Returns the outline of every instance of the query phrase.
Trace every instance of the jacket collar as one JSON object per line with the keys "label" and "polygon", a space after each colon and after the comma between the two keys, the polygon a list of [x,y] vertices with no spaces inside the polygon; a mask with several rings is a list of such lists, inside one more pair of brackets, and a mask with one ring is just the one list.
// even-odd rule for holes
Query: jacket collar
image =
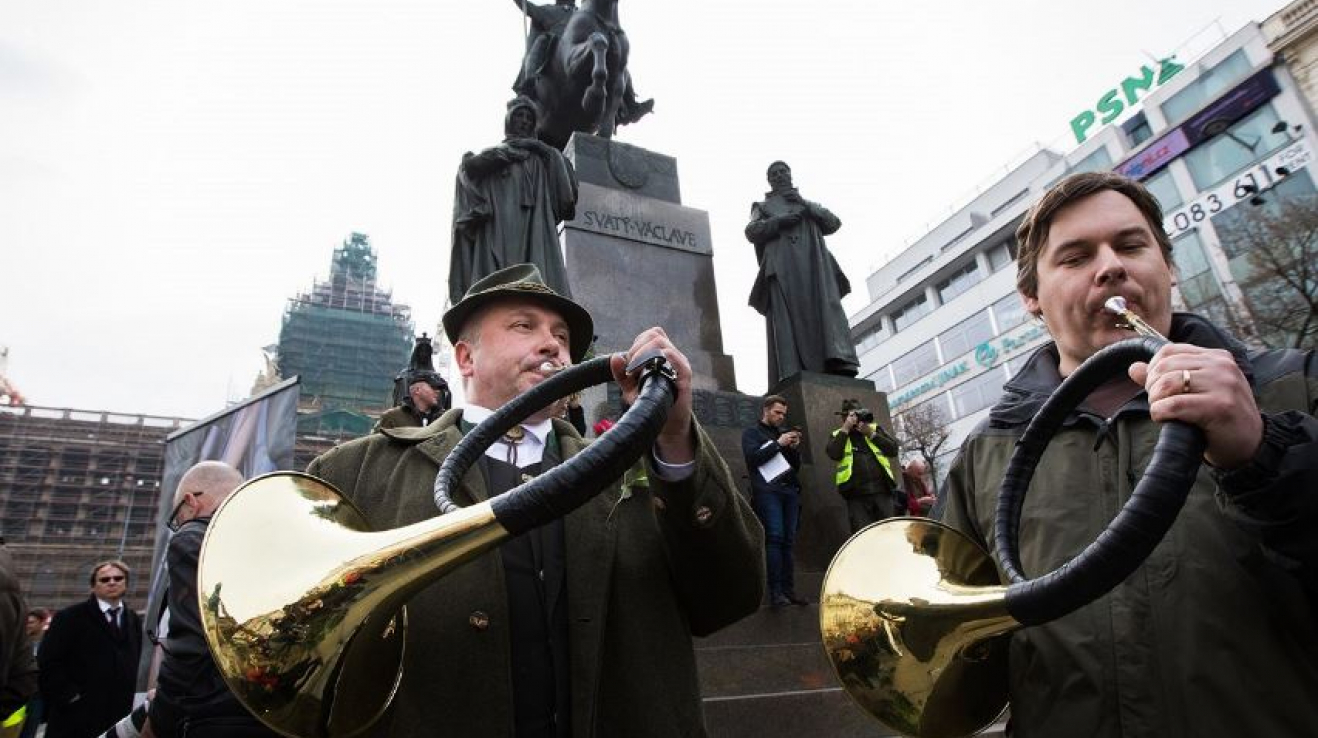
{"label": "jacket collar", "polygon": [[[993,428],[1011,428],[1025,425],[1036,415],[1048,397],[1063,382],[1059,370],[1059,356],[1055,342],[1048,342],[1036,350],[1017,374],[1005,384],[1003,397],[990,410],[989,425]],[[1174,342],[1191,344],[1206,348],[1224,349],[1230,352],[1251,386],[1254,384],[1252,364],[1245,346],[1237,340],[1201,316],[1191,313],[1173,313],[1169,338]],[[1064,424],[1069,425],[1077,419],[1074,411]],[[1144,403],[1144,394],[1140,393],[1139,402]]]}
{"label": "jacket collar", "polygon": [[[463,437],[461,424],[463,412],[459,407],[446,412],[432,424],[421,428],[413,427],[383,428],[379,431],[397,443],[414,446],[416,450],[434,463],[437,470]],[[488,500],[488,488],[479,469],[474,465],[468,471],[458,489],[451,492],[450,497],[457,503],[464,506]],[[552,429],[560,445],[560,457],[565,460],[579,452],[585,444],[574,428],[567,422],[554,418]]]}

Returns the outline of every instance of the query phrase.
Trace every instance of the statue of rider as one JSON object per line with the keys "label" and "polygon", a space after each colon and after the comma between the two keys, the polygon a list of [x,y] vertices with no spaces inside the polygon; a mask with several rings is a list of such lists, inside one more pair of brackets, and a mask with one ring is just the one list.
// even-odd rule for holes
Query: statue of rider
{"label": "statue of rider", "polygon": [[[575,0],[557,0],[552,4],[537,5],[527,0],[513,0],[514,4],[525,13],[530,22],[530,28],[525,55],[513,87],[514,91],[544,105],[545,101],[539,99],[536,92],[536,82],[541,76],[569,22],[578,9]],[[635,122],[653,110],[654,100],[638,101],[629,71],[624,94],[617,116],[617,124],[623,125]],[[617,33],[624,33],[619,27]]]}

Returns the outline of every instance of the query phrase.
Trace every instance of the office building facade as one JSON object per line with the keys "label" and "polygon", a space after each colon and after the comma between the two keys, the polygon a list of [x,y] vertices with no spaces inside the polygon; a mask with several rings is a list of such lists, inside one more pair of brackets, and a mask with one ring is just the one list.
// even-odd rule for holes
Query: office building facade
{"label": "office building facade", "polygon": [[1057,180],[1080,171],[1114,170],[1142,180],[1162,204],[1178,277],[1175,307],[1202,313],[1256,343],[1283,343],[1286,339],[1256,325],[1251,299],[1276,286],[1249,258],[1255,246],[1245,232],[1250,219],[1289,199],[1307,198],[1316,192],[1309,165],[1316,142],[1308,100],[1259,24],[1249,24],[1192,60],[1165,59],[1149,64],[1102,96],[1094,109],[1077,115],[1071,126],[1079,145],[1067,153],[1045,148],[1034,153],[866,280],[872,303],[850,318],[864,376],[886,393],[898,425],[915,409],[942,422],[951,435],[940,452],[940,477],[965,436],[982,418],[1029,354],[1050,339],[1042,322],[1026,314],[1015,291],[1014,232],[1029,207]]}

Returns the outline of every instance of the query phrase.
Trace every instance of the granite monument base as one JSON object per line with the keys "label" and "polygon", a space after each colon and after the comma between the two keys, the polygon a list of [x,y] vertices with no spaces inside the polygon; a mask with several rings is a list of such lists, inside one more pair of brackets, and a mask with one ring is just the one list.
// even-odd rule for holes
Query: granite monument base
{"label": "granite monument base", "polygon": [[705,211],[681,205],[675,159],[614,140],[579,133],[574,135],[564,153],[575,165],[580,184],[575,219],[564,223],[564,256],[573,295],[594,316],[597,348],[602,353],[628,349],[639,332],[660,325],[691,362],[697,390],[735,391],[733,358],[724,353],[713,267],[709,217]]}
{"label": "granite monument base", "polygon": [[[844,400],[854,400],[874,413],[876,421],[891,433],[893,428],[885,393],[878,392],[871,381],[811,372],[802,372],[780,381],[769,393],[784,396],[788,403],[787,427],[799,426],[802,430],[802,467],[799,473],[802,485],[801,521],[794,549],[797,570],[824,571],[838,549],[851,535],[845,501],[836,490],[835,479],[836,463],[826,455],[826,446],[833,431],[840,427],[842,418],[838,414]],[[899,467],[898,460],[891,459],[895,472]]]}

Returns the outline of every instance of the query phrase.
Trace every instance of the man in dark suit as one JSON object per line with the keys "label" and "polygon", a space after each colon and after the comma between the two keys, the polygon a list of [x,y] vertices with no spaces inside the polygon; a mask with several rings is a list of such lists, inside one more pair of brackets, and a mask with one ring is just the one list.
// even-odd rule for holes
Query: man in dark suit
{"label": "man in dark suit", "polygon": [[47,712],[47,738],[92,738],[99,735],[132,710],[142,633],[140,617],[124,605],[123,598],[128,586],[130,570],[122,561],[113,560],[99,563],[92,567],[90,579],[91,593],[87,600],[64,609],[54,616],[38,655],[41,689]]}

